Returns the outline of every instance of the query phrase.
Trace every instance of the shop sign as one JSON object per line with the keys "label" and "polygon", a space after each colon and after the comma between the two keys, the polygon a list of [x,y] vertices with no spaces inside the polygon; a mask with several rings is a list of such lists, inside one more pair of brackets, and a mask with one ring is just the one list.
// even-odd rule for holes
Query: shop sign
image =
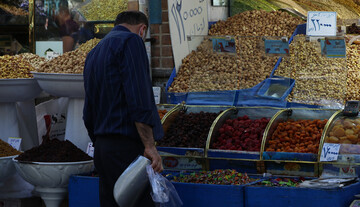
{"label": "shop sign", "polygon": [[326,162],[330,161],[334,161],[338,160],[339,151],[340,147],[340,144],[324,143],[323,147],[321,152],[320,161],[324,161]]}
{"label": "shop sign", "polygon": [[8,144],[12,146],[14,149],[19,150],[20,148],[21,143],[22,139],[17,137],[9,137],[8,140]]}
{"label": "shop sign", "polygon": [[308,11],[307,16],[306,31],[306,35],[311,36],[336,36],[336,28],[337,30],[336,19],[337,13],[335,12],[313,11]]}

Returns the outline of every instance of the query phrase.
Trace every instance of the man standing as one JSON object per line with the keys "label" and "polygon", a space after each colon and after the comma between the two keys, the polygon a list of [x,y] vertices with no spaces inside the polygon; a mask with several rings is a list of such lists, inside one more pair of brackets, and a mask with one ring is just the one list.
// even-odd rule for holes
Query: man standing
{"label": "man standing", "polygon": [[[88,55],[86,59],[84,71],[85,101],[83,119],[89,135],[95,146],[94,159],[95,167],[100,177],[100,203],[102,207],[118,206],[113,196],[113,189],[115,182],[132,161],[136,159],[138,155],[143,155],[151,160],[153,169],[159,173],[163,170],[161,158],[156,149],[154,141],[162,138],[164,134],[153,96],[152,84],[150,78],[148,58],[143,40],[146,34],[148,23],[147,17],[142,13],[137,11],[127,11],[119,14],[116,19],[114,28],[98,44]],[[150,187],[136,204],[142,207],[154,205],[150,195]]]}

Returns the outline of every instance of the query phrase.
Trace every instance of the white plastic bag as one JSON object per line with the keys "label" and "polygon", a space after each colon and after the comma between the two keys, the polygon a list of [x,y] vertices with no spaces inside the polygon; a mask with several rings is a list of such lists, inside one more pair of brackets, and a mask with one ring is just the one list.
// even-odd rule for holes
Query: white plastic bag
{"label": "white plastic bag", "polygon": [[151,195],[154,202],[158,204],[157,206],[164,207],[179,207],[183,205],[182,201],[178,195],[176,190],[172,183],[160,174],[154,171],[150,164],[146,168],[152,190]]}

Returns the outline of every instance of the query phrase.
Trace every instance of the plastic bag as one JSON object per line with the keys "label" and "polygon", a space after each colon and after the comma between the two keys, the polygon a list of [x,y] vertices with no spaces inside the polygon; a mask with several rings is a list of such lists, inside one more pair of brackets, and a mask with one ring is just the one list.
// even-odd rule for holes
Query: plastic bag
{"label": "plastic bag", "polygon": [[152,165],[148,165],[146,168],[152,190],[151,195],[154,202],[160,207],[178,207],[183,205],[182,201],[178,195],[176,190],[172,183],[159,173],[155,172],[151,166]]}

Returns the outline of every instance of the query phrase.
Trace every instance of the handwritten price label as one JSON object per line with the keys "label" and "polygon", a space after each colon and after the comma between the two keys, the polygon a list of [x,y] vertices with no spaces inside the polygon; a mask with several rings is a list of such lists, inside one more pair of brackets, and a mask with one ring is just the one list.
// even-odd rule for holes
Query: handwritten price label
{"label": "handwritten price label", "polygon": [[93,143],[91,142],[89,142],[87,148],[86,152],[89,156],[93,157],[94,155],[94,150]]}
{"label": "handwritten price label", "polygon": [[328,162],[329,161],[335,161],[339,158],[338,157],[340,146],[339,144],[324,143],[321,154],[320,159],[320,161]]}
{"label": "handwritten price label", "polygon": [[340,175],[356,176],[356,172],[354,167],[353,166],[350,166],[346,167],[341,167],[340,170]]}
{"label": "handwritten price label", "polygon": [[9,144],[14,148],[17,150],[21,149],[20,148],[21,143],[22,139],[21,138],[13,137],[9,137],[8,140],[8,144]]}
{"label": "handwritten price label", "polygon": [[313,11],[309,11],[307,16],[306,35],[311,36],[336,36],[336,19],[337,13],[335,12],[329,12]]}

